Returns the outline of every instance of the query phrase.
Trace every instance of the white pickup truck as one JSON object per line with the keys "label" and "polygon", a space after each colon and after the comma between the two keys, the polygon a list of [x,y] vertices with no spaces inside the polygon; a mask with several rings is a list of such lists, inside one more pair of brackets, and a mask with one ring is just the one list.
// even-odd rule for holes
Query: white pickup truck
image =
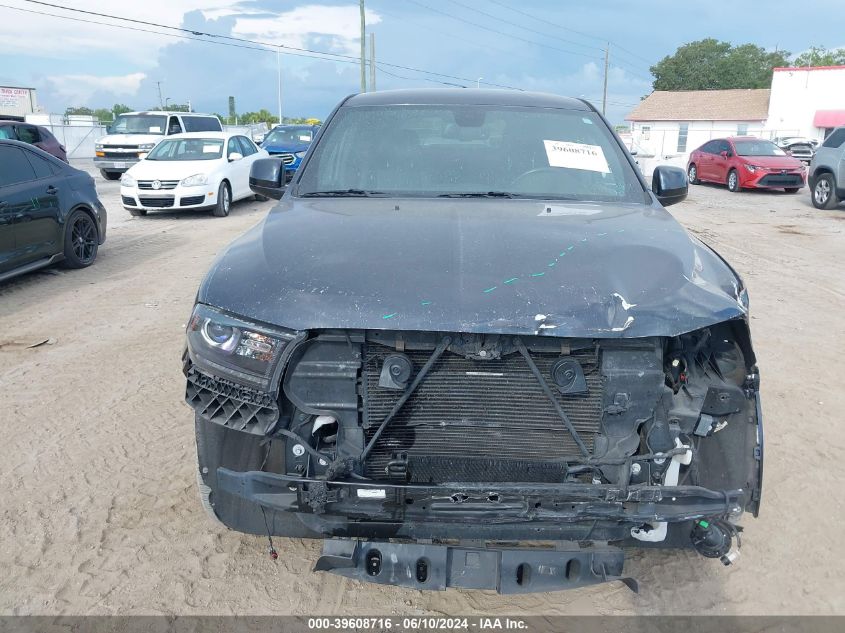
{"label": "white pickup truck", "polygon": [[108,128],[108,135],[98,140],[95,146],[95,154],[94,163],[106,180],[116,180],[133,165],[141,160],[161,140],[168,135],[190,132],[222,131],[222,125],[219,119],[213,115],[183,112],[147,111],[120,114]]}

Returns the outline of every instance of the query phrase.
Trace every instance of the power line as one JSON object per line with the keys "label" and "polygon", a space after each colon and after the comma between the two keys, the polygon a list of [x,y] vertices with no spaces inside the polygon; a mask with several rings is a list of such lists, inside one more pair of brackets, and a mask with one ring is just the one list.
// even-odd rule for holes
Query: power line
{"label": "power line", "polygon": [[457,0],[448,0],[451,2],[466,9],[485,16],[496,21],[504,23],[509,26],[517,28],[545,37],[552,38],[565,43],[592,49],[603,52],[603,48],[564,39],[513,23],[507,20],[477,8],[471,6]]}
{"label": "power line", "polygon": [[[138,24],[179,31],[191,35],[182,35],[114,24],[27,9],[0,4],[1,7],[24,12],[98,25],[150,33],[165,36],[267,52],[271,49],[285,49],[284,54],[302,57],[307,57],[329,61],[359,64],[359,59],[353,56],[254,40],[225,35],[215,34],[113,15],[95,12],[34,0],[23,0],[31,3],[73,12],[81,13],[116,20],[126,21]],[[387,62],[379,62],[380,65],[459,81],[470,82],[475,80]],[[520,90],[520,88],[508,85],[483,82],[487,85],[507,89]],[[219,41],[223,39],[255,45],[251,46]],[[446,85],[453,85],[446,82],[440,82]],[[210,40],[201,37],[215,38]]]}
{"label": "power line", "polygon": [[[583,37],[600,41],[607,41],[605,37],[600,37],[574,29],[555,23],[543,18],[539,18],[529,12],[517,9],[499,0],[488,0],[489,2],[546,25],[554,27],[577,34]],[[634,53],[615,42],[611,41],[614,47],[619,49],[627,53],[631,56],[640,60],[651,66],[654,62]]]}
{"label": "power line", "polygon": [[593,59],[602,59],[597,56],[579,52],[567,50],[532,40],[520,37],[495,29],[477,23],[430,6],[416,0],[406,0],[406,1],[423,8],[450,18],[493,33],[534,45],[554,50],[570,55],[575,55]]}

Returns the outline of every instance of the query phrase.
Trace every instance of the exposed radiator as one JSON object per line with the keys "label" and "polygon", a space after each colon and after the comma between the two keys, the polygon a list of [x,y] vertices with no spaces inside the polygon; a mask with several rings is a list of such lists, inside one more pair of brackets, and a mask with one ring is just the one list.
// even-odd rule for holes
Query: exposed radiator
{"label": "exposed radiator", "polygon": [[[437,362],[379,439],[368,459],[367,475],[384,478],[387,464],[395,453],[406,452],[409,457],[481,458],[497,460],[525,460],[538,462],[579,454],[577,446],[521,355],[515,353],[496,360],[473,361],[446,351]],[[531,352],[532,358],[551,386],[559,402],[590,451],[600,425],[602,405],[602,388],[597,356],[592,349],[569,356],[578,359],[584,369],[588,390],[587,394],[565,396],[557,392],[550,378],[551,365],[561,356],[555,353]],[[375,344],[366,344],[362,385],[363,419],[368,440],[399,398],[402,391],[378,387],[379,377],[384,358],[394,350]],[[416,375],[430,355],[430,351],[405,351],[413,361]],[[450,480],[450,474],[443,472],[441,481]]]}

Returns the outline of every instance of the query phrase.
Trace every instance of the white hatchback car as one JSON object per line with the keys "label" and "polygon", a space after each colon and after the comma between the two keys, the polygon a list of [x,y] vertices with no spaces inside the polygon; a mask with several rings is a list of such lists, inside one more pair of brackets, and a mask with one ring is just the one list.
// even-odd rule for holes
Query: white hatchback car
{"label": "white hatchback car", "polygon": [[269,157],[267,151],[259,148],[245,135],[214,132],[196,132],[170,136],[158,143],[143,160],[131,167],[121,178],[121,196],[124,207],[134,216],[144,216],[149,210],[164,209],[197,209],[212,210],[215,216],[222,217],[228,216],[232,201],[254,196],[249,186],[250,169],[255,160]]}

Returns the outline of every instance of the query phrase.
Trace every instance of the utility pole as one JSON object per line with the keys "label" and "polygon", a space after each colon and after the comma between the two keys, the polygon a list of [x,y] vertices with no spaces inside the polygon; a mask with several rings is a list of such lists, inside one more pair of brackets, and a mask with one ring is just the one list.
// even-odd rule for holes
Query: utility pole
{"label": "utility pole", "polygon": [[365,68],[366,64],[366,30],[365,7],[365,0],[359,0],[360,20],[360,91],[363,93],[367,91],[366,80],[366,72]]}
{"label": "utility pole", "polygon": [[375,34],[371,32],[370,35],[370,91],[376,91],[376,78],[375,43]]}
{"label": "utility pole", "polygon": [[162,81],[156,81],[158,91],[159,103],[162,110],[164,110],[164,105],[162,97],[161,86]]}
{"label": "utility pole", "polygon": [[282,86],[281,73],[280,48],[281,47],[277,46],[277,96],[278,112],[279,124],[283,124],[282,105]]}
{"label": "utility pole", "polygon": [[607,92],[608,80],[609,58],[609,54],[610,44],[608,41],[605,51],[604,69],[603,88],[602,113],[604,115],[606,115]]}

